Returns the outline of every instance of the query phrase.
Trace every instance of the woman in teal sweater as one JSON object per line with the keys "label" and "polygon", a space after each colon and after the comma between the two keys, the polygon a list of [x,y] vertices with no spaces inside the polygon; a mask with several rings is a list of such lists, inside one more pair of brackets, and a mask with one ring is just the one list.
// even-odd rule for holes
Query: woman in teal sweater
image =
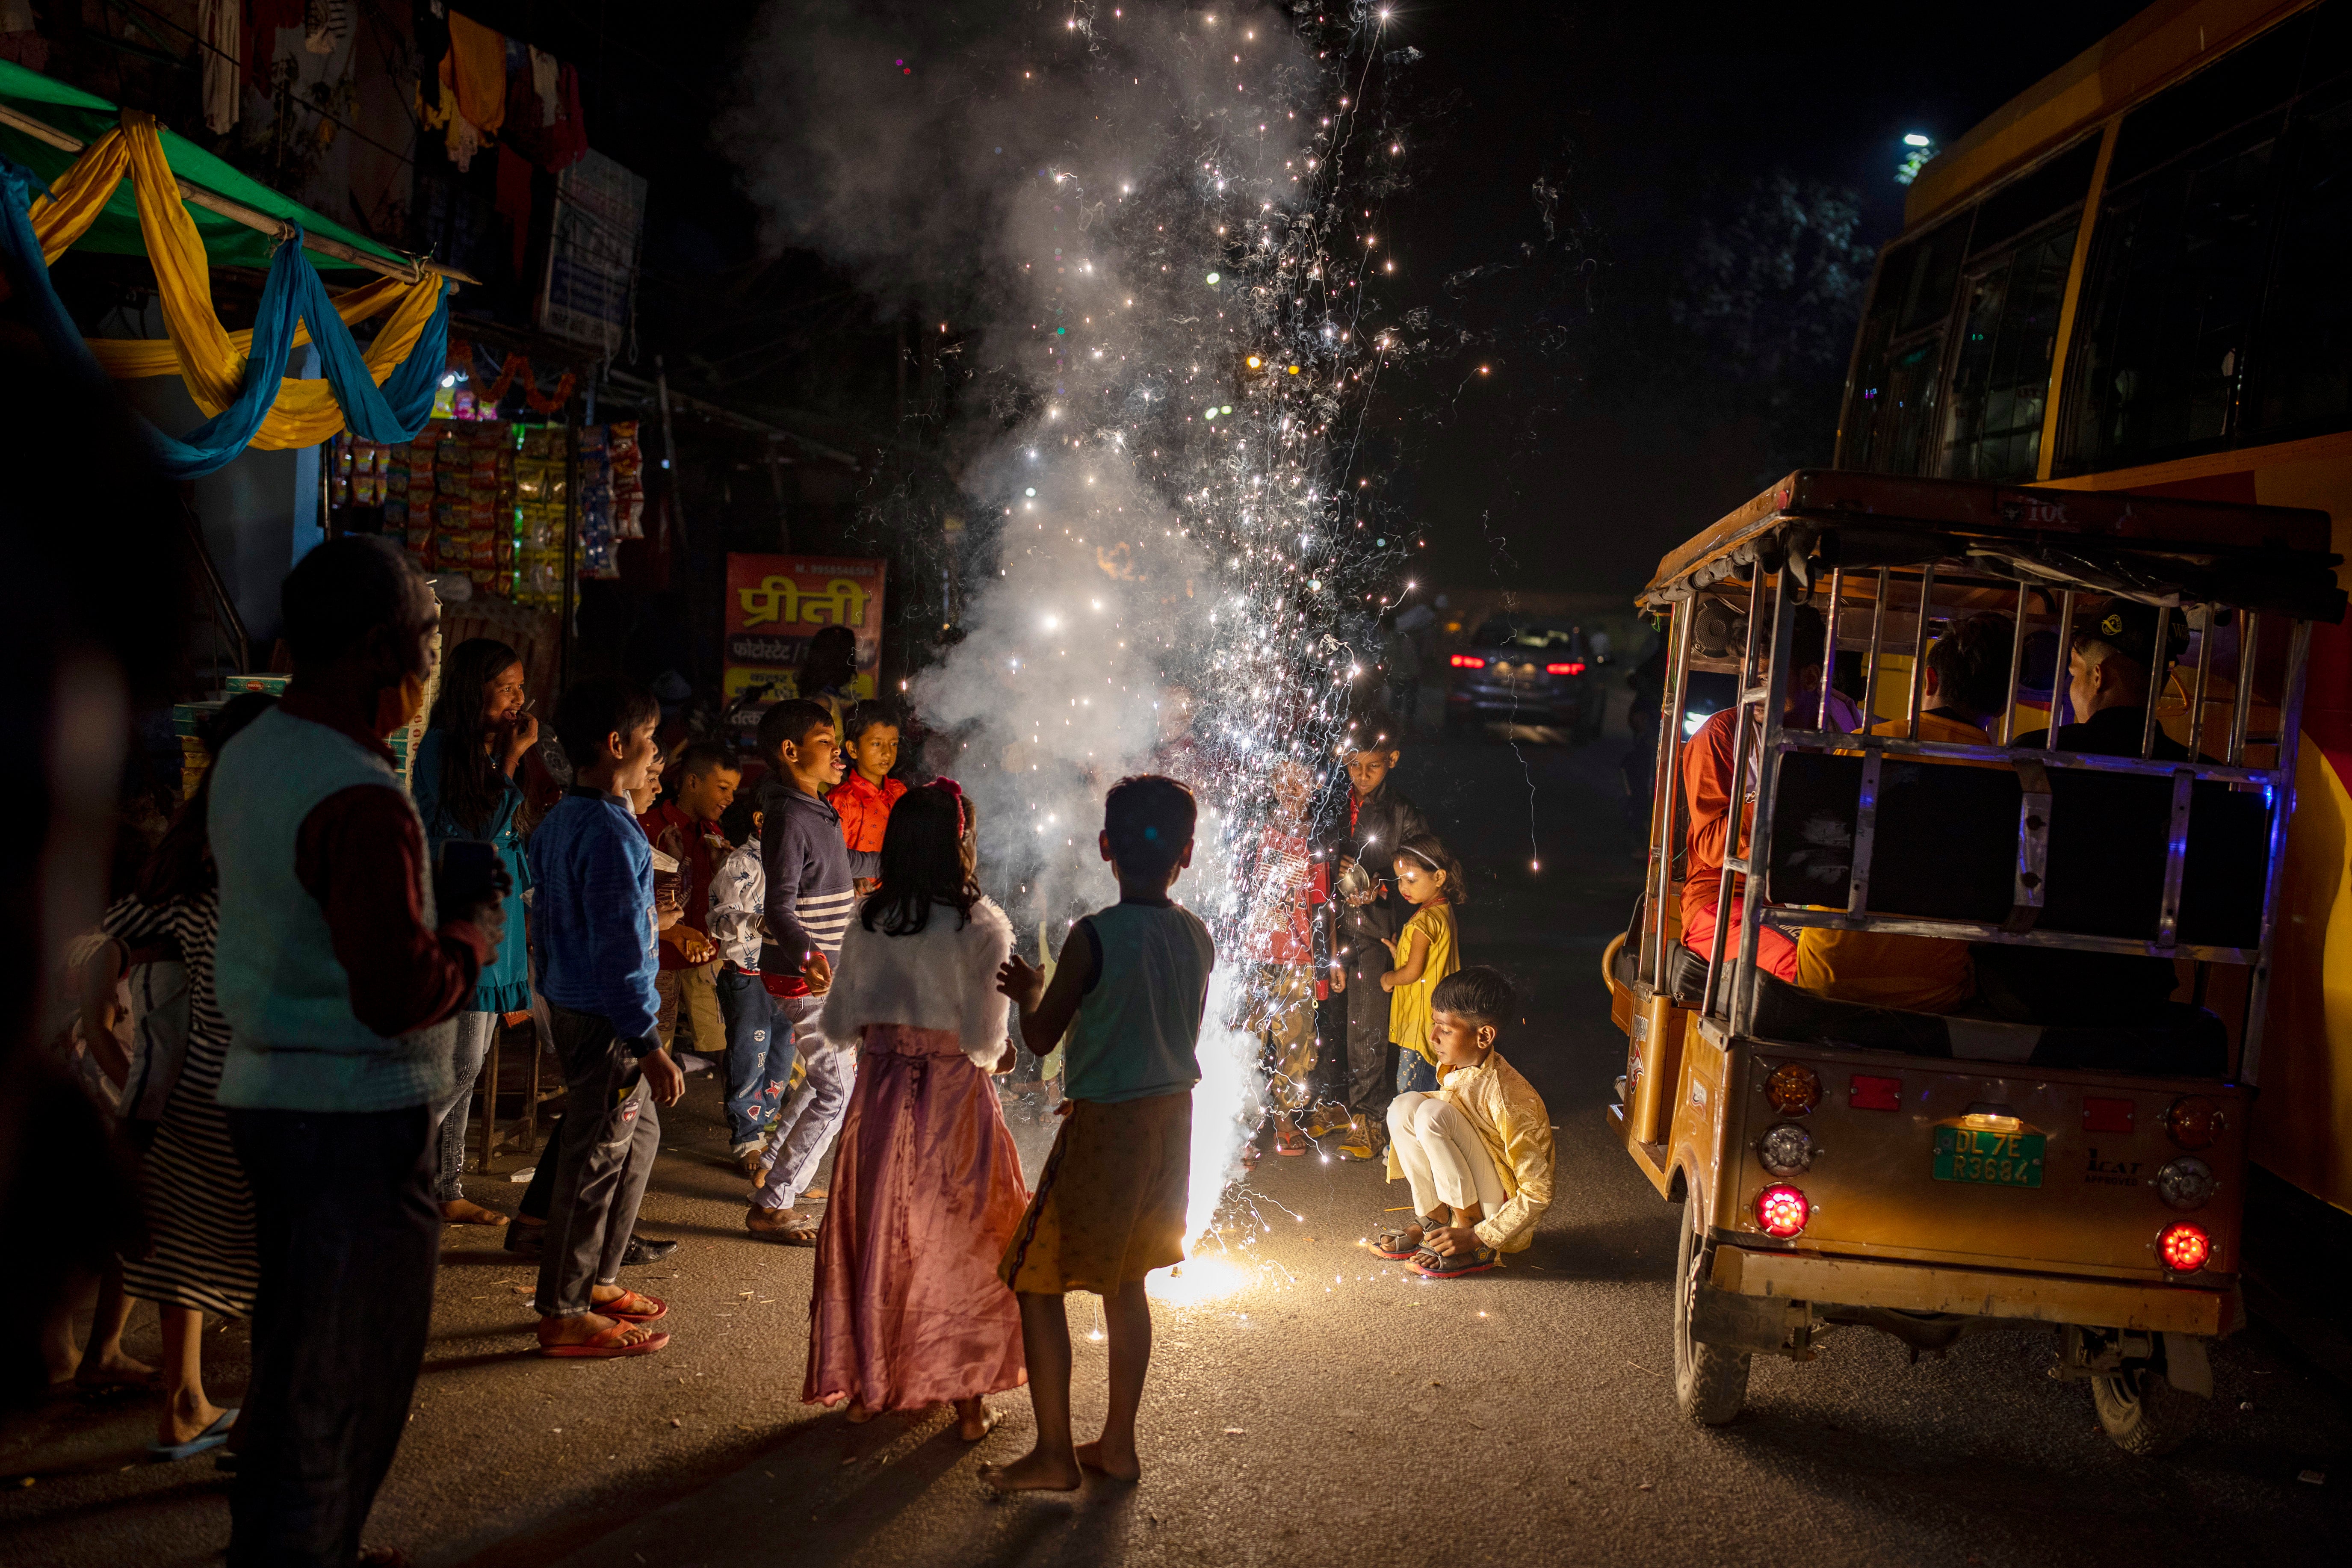
{"label": "woman in teal sweater", "polygon": [[436,1109],[440,1173],[435,1194],[446,1222],[484,1225],[502,1223],[506,1216],[465,1198],[462,1188],[467,1105],[501,1015],[527,1010],[530,1005],[522,899],[532,881],[515,820],[523,797],[512,776],[523,755],[538,741],[538,722],[527,710],[523,667],[513,648],[493,638],[473,638],[458,645],[446,658],[440,691],[415,760],[412,793],[435,858],[451,839],[479,839],[495,845],[510,879],[504,939],[495,958],[482,968],[475,995],[457,1015],[452,1097]]}

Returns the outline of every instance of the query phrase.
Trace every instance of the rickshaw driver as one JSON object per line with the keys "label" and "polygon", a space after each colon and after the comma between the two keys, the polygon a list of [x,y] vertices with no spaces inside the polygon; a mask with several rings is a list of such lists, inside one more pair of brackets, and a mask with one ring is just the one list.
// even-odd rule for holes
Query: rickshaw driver
{"label": "rickshaw driver", "polygon": [[[1744,709],[1737,705],[1716,713],[1703,723],[1682,751],[1681,783],[1690,820],[1682,896],[1682,943],[1702,959],[1710,957],[1734,794],[1732,773],[1738,719]],[[1795,609],[1790,657],[1793,666],[1783,727],[1810,730],[1819,727],[1826,626],[1822,614],[1809,604]],[[1795,981],[1799,951],[1790,937],[1768,925],[1758,929],[1758,967],[1781,980]],[[1863,722],[1859,708],[1833,688],[1830,693],[1830,726],[1842,732],[1853,732]],[[1760,761],[1751,746],[1748,781],[1738,793],[1740,804],[1739,856],[1746,856],[1750,806]],[[1734,876],[1729,931],[1738,932],[1745,878]]]}
{"label": "rickshaw driver", "polygon": [[[2054,1025],[2121,1023],[2150,1016],[2168,1003],[2179,983],[2170,959],[2012,945],[1978,944],[1973,951],[1981,999],[2005,1018]],[[2156,608],[2116,598],[2086,627],[2077,629],[2069,652],[2067,698],[2075,721],[2056,730],[2055,751],[2136,757],[2140,750],[2148,703],[2167,680],[2189,637],[2180,616],[2175,616],[2158,663]],[[2131,851],[2112,818],[2063,824],[2070,836],[2116,836],[2115,853],[2099,857],[2110,863]],[[2150,754],[2158,760],[2189,761],[2190,752],[2158,727]],[[2019,750],[2050,747],[2047,729],[2020,735],[2012,744]]]}

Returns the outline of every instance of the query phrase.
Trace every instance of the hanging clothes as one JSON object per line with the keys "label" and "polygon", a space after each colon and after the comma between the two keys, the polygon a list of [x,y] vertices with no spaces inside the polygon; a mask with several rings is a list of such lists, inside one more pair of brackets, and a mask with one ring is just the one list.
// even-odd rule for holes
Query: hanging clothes
{"label": "hanging clothes", "polygon": [[236,125],[242,108],[242,0],[200,0],[197,28],[202,47],[201,97],[205,125],[215,134],[224,134]]}
{"label": "hanging clothes", "polygon": [[451,47],[439,65],[440,80],[456,92],[457,111],[475,128],[479,140],[486,141],[502,127],[506,115],[507,81],[506,42],[504,36],[453,11],[447,16]]}
{"label": "hanging clothes", "polygon": [[550,151],[541,166],[557,173],[578,162],[590,149],[581,102],[579,76],[575,67],[568,63],[562,66],[560,91],[562,116],[549,132]]}
{"label": "hanging clothes", "polygon": [[539,124],[542,129],[553,126],[562,116],[561,91],[561,65],[555,57],[534,47],[528,49],[531,88],[539,104]]}
{"label": "hanging clothes", "polygon": [[250,0],[248,23],[249,47],[242,52],[245,61],[245,83],[268,98],[273,91],[272,68],[278,50],[279,30],[304,28],[306,12],[305,0]]}

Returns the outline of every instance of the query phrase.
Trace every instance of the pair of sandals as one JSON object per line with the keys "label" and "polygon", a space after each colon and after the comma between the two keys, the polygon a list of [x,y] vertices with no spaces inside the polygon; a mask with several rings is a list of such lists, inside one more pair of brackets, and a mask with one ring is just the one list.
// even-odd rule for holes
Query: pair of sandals
{"label": "pair of sandals", "polygon": [[1447,1257],[1422,1244],[1422,1237],[1444,1225],[1434,1216],[1420,1215],[1409,1226],[1402,1226],[1381,1232],[1371,1249],[1384,1259],[1405,1262],[1413,1272],[1432,1279],[1451,1279],[1494,1269],[1500,1265],[1496,1249],[1482,1246]]}
{"label": "pair of sandals", "polygon": [[569,1343],[541,1343],[540,1354],[551,1359],[614,1359],[655,1353],[666,1347],[671,1337],[667,1331],[650,1331],[644,1326],[667,1314],[665,1300],[634,1291],[624,1291],[619,1297],[592,1305],[593,1312],[614,1320],[610,1325],[587,1341]]}

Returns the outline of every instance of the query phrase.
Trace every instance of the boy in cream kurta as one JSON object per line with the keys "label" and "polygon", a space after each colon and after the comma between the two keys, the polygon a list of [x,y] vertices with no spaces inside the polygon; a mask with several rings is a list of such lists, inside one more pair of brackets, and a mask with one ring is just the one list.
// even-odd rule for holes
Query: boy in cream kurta
{"label": "boy in cream kurta", "polygon": [[1494,1047],[1514,999],[1510,985],[1491,967],[1461,970],[1439,983],[1432,997],[1431,1040],[1438,1057],[1439,1090],[1401,1094],[1390,1108],[1389,1177],[1410,1183],[1415,1221],[1382,1233],[1374,1248],[1384,1257],[1403,1261],[1426,1279],[1454,1279],[1498,1267],[1500,1253],[1525,1250],[1552,1194],[1556,1158],[1548,1110],[1533,1087]]}

